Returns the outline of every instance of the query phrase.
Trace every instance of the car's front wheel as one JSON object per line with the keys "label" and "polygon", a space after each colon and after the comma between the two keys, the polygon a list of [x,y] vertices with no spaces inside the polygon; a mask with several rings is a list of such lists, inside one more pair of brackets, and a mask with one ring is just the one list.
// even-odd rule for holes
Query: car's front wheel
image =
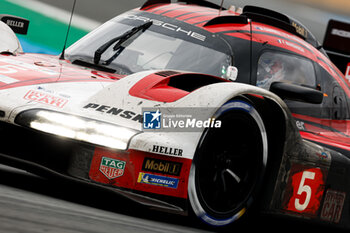
{"label": "car's front wheel", "polygon": [[233,100],[228,102],[219,109],[214,117],[221,122],[221,127],[208,129],[204,131],[196,152],[192,165],[189,178],[189,184],[188,188],[190,204],[195,215],[207,224],[215,226],[225,226],[231,224],[242,216],[257,198],[257,194],[264,174],[267,160],[267,136],[265,130],[264,123],[258,112],[250,102],[243,100]]}

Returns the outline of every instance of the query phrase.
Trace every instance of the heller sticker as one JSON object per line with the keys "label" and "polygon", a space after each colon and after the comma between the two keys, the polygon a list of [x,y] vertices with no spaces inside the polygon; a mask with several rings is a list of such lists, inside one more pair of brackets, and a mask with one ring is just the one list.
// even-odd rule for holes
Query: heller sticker
{"label": "heller sticker", "polygon": [[102,157],[99,170],[109,179],[114,179],[123,175],[126,163],[126,162],[110,158],[104,157]]}

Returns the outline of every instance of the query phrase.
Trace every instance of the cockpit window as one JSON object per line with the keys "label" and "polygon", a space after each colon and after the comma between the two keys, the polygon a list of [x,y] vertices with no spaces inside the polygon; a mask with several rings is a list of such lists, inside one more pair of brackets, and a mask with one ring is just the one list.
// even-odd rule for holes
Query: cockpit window
{"label": "cockpit window", "polygon": [[[114,45],[111,45],[102,55],[98,65],[105,66],[116,71],[116,73],[123,74],[129,74],[146,70],[161,70],[168,69],[202,73],[221,77],[228,66],[232,63],[230,55],[220,51],[177,37],[171,35],[172,30],[168,30],[168,34],[161,33],[156,30],[158,26],[151,26],[151,28],[143,31],[142,33],[133,39],[123,43],[122,48],[118,47],[118,51],[113,49]],[[113,20],[106,23],[70,47],[66,52],[66,58],[72,62],[79,60],[88,63],[94,63],[94,53],[100,46],[132,29],[133,26],[121,23],[117,20]]]}
{"label": "cockpit window", "polygon": [[279,81],[308,86],[312,87],[316,87],[316,77],[314,67],[311,61],[305,58],[288,54],[273,52],[268,51],[262,54],[258,62],[257,81],[257,86],[266,89],[270,88],[271,83]]}

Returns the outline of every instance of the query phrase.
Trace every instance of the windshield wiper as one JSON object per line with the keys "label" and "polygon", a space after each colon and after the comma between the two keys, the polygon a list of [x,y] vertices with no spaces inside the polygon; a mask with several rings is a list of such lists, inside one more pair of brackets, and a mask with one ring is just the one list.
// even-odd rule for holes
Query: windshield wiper
{"label": "windshield wiper", "polygon": [[117,72],[115,71],[117,70],[113,69],[103,66],[96,64],[95,64],[81,60],[75,60],[71,63],[73,64],[81,66],[86,67],[97,70],[105,72],[113,73]]}
{"label": "windshield wiper", "polygon": [[[112,45],[116,42],[119,41],[113,48],[114,51],[119,50],[117,49],[121,48],[122,44],[128,40],[132,37],[137,33],[141,31],[143,32],[150,27],[153,23],[154,22],[150,21],[138,26],[137,26],[128,31],[121,35],[112,39],[101,46],[95,51],[94,58],[94,63],[97,64],[100,62],[102,54]],[[120,50],[118,54],[121,52]],[[135,36],[134,40],[136,38]],[[138,36],[141,34],[137,35]]]}

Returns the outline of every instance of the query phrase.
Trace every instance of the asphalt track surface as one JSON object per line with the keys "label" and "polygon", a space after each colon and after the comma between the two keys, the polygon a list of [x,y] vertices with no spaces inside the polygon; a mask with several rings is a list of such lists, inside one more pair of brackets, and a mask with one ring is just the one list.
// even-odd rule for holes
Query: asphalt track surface
{"label": "asphalt track surface", "polygon": [[[18,169],[0,165],[0,233],[125,233],[145,233],[149,232],[156,233],[184,233],[207,232],[219,232],[216,230],[207,228],[193,218],[164,213],[146,208],[107,191],[60,180],[48,180]],[[282,232],[287,229],[291,232],[317,232],[325,230],[335,232],[345,232],[345,230],[331,228],[298,221],[292,221],[271,216],[253,216],[248,220],[240,221],[232,228],[223,230],[223,232],[254,232],[268,230],[269,233]]]}
{"label": "asphalt track surface", "polygon": [[[57,233],[80,233],[145,232],[216,232],[212,229],[207,229],[202,225],[190,218],[150,210],[116,195],[113,193],[81,185],[58,181],[48,180],[23,171],[0,165],[0,233],[10,233],[14,232],[23,233]],[[282,232],[287,230],[291,232],[318,232],[322,231],[341,232],[346,231],[322,226],[318,226],[307,223],[282,219],[271,216],[256,216],[247,221],[240,222],[229,232]],[[128,9],[134,8],[141,4],[142,0],[127,1],[123,0],[106,0],[102,1],[90,0],[83,0],[84,4],[77,7],[77,14],[102,22]],[[267,7],[282,8],[290,11],[299,7],[290,8],[288,4],[282,1],[269,0],[265,1]],[[60,1],[46,0],[40,0],[67,10],[71,8],[71,1],[65,0]],[[334,15],[331,13],[323,18],[311,20],[320,22],[311,28],[316,31],[323,30],[326,17]],[[235,1],[239,5],[244,1]],[[306,18],[313,18],[307,14]],[[245,2],[255,2],[251,0]]]}
{"label": "asphalt track surface", "polygon": [[0,165],[0,233],[21,232],[22,233],[41,232],[60,232],[64,233],[83,232],[89,233],[110,232],[190,232],[204,232],[203,229],[194,228],[184,225],[184,217],[146,210],[138,205],[106,191],[98,190],[80,185],[64,182],[50,181],[23,171]]}

